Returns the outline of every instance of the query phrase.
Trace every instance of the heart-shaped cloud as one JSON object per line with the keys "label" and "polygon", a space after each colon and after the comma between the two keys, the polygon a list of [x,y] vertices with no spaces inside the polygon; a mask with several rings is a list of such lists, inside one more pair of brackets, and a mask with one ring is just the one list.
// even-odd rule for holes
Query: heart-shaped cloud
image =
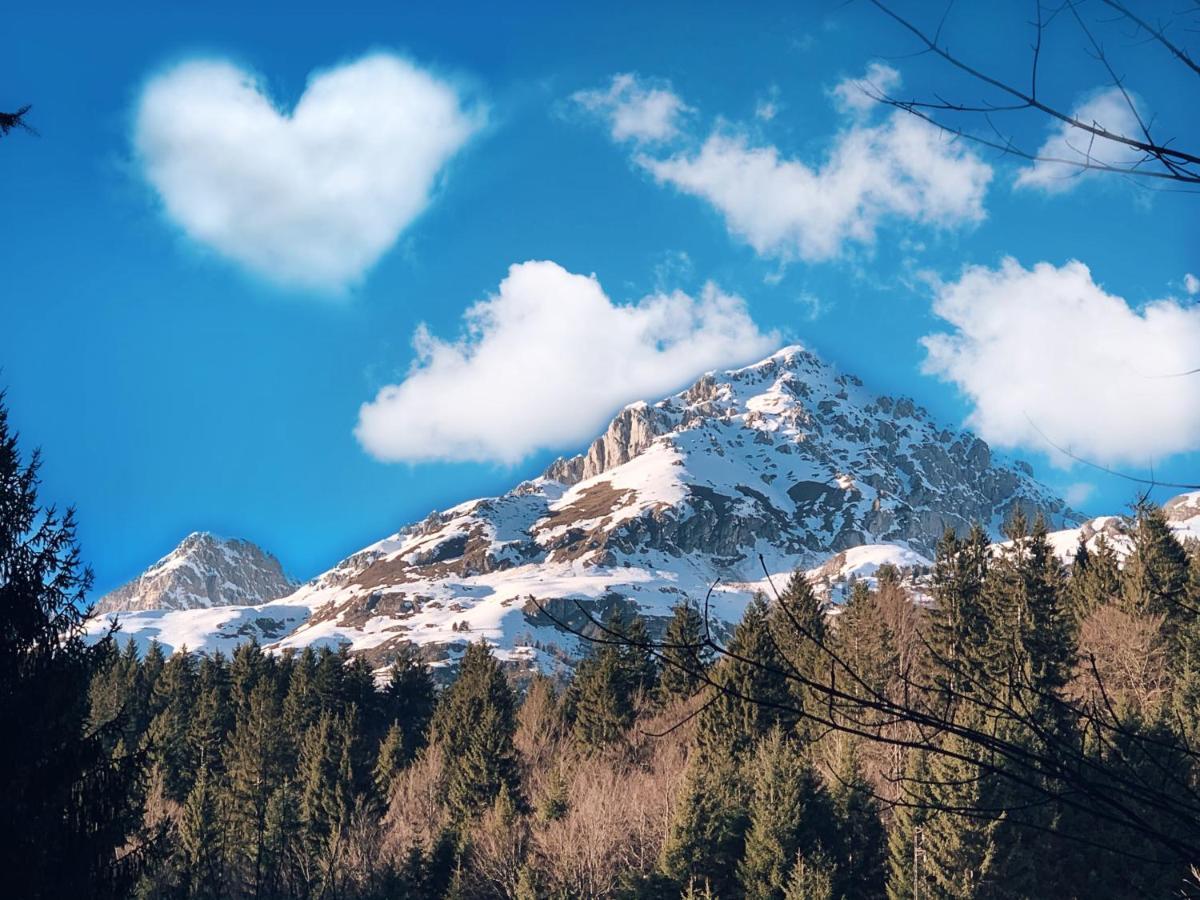
{"label": "heart-shaped cloud", "polygon": [[168,214],[190,236],[272,280],[325,291],[339,291],[357,282],[426,206],[438,171],[481,124],[481,113],[468,111],[453,87],[394,55],[376,54],[311,76],[306,90],[290,116],[276,108],[253,76],[226,61],[187,61],[152,79],[142,92],[136,116],[134,143],[148,180],[157,190]]}

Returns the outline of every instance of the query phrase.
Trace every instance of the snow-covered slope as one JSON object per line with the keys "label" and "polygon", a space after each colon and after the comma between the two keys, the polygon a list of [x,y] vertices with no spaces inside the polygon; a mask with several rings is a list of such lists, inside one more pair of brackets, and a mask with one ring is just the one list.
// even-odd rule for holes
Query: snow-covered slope
{"label": "snow-covered slope", "polygon": [[187,536],[173,551],[152,566],[136,579],[102,597],[97,604],[97,611],[103,613],[154,610],[186,610],[263,603],[285,596],[295,591],[298,585],[285,575],[278,560],[252,543],[242,540],[220,538],[206,532],[197,532]]}
{"label": "snow-covered slope", "polygon": [[985,443],[968,433],[942,427],[909,400],[874,395],[803,348],[788,347],[754,366],[704,376],[686,390],[658,402],[626,406],[583,455],[557,461],[541,476],[495,498],[473,500],[434,514],[349,557],[284,599],[254,607],[126,615],[124,630],[143,642],[155,637],[166,645],[226,649],[250,633],[278,648],[345,641],[381,665],[405,640],[432,646],[442,658],[452,658],[468,640],[486,636],[503,656],[546,661],[575,654],[575,642],[540,611],[579,621],[579,603],[602,612],[614,602],[630,602],[649,616],[664,616],[683,597],[701,600],[716,580],[709,607],[719,621],[735,622],[753,592],[765,583],[760,554],[772,575],[821,565],[833,556],[868,577],[881,562],[924,565],[943,529],[980,521],[995,531],[1015,508],[1045,515],[1055,529],[1074,525],[1077,519],[1022,465],[995,459]]}
{"label": "snow-covered slope", "polygon": [[[1082,522],[1078,527],[1056,531],[1050,534],[1050,539],[1056,554],[1065,562],[1073,561],[1081,536],[1090,550],[1095,550],[1101,538],[1122,558],[1132,550],[1132,541],[1128,531],[1129,521],[1123,516],[1102,516]],[[1191,540],[1200,541],[1200,491],[1178,495],[1164,504],[1163,509],[1169,523],[1176,536],[1185,543]]]}

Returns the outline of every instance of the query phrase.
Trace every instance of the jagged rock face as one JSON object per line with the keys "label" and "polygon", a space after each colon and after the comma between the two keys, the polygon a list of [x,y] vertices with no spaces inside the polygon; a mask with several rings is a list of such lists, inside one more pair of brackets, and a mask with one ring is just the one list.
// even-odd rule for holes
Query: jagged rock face
{"label": "jagged rock face", "polygon": [[174,550],[136,579],[104,596],[96,605],[99,613],[148,610],[179,610],[261,604],[291,594],[299,585],[287,577],[277,559],[250,542],[224,539],[200,532],[190,535]]}
{"label": "jagged rock face", "polygon": [[[280,649],[322,641],[345,641],[380,662],[402,641],[453,649],[482,636],[494,642],[502,654],[573,653],[572,642],[548,624],[539,604],[569,609],[623,600],[652,616],[665,616],[681,598],[703,599],[715,581],[710,610],[718,621],[735,622],[752,593],[764,585],[763,563],[773,576],[819,565],[836,553],[885,542],[928,558],[946,526],[964,531],[976,520],[995,533],[1015,509],[1046,516],[1052,529],[1074,525],[1078,518],[1034,479],[1027,467],[995,458],[985,443],[966,432],[941,427],[910,400],[873,395],[802,348],[788,348],[752,367],[704,376],[686,390],[653,404],[637,403],[623,409],[584,454],[554,462],[542,475],[499,497],[473,501],[439,512],[355,554],[276,605],[311,611],[299,627],[272,645]],[[194,640],[182,619],[173,623],[148,622],[167,644],[170,627]]]}

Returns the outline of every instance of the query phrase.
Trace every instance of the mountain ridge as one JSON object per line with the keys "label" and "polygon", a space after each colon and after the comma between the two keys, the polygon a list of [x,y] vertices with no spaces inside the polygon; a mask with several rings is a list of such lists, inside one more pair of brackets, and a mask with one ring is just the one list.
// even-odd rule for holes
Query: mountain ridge
{"label": "mountain ridge", "polygon": [[664,616],[679,598],[702,596],[716,580],[711,609],[721,622],[736,622],[747,599],[764,583],[760,553],[772,574],[819,566],[833,556],[858,547],[882,544],[894,547],[866,555],[873,559],[927,559],[945,527],[963,530],[979,520],[994,534],[1013,511],[1043,515],[1056,530],[1078,524],[1080,517],[1033,477],[1028,465],[1006,460],[969,432],[941,426],[910,399],[871,394],[855,376],[842,374],[803,347],[792,345],[751,366],[705,374],[684,390],[658,401],[629,403],[582,453],[553,461],[542,474],[497,497],[473,499],[434,513],[362,549],[278,601],[221,610],[150,612],[124,620],[132,635],[196,647],[222,647],[251,635],[279,650],[311,644],[344,642],[382,665],[403,642],[423,644],[436,659],[452,659],[470,637],[485,637],[513,660],[546,662],[578,653],[574,638],[554,629],[539,612],[542,604],[632,605],[651,617]]}

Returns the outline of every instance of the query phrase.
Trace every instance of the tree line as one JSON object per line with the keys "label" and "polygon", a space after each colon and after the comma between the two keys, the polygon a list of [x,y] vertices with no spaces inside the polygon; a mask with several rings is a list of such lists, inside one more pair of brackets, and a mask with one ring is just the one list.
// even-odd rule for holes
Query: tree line
{"label": "tree line", "polygon": [[1014,517],[999,548],[981,530],[944,536],[922,597],[886,566],[833,615],[800,572],[776,594],[756,596],[725,642],[701,602],[681,602],[656,628],[621,605],[587,624],[588,651],[569,680],[522,674],[498,660],[484,642],[467,645],[450,685],[440,689],[415,647],[404,648],[383,677],[343,647],[271,654],[249,641],[230,656],[138,649],[115,634],[91,645],[83,639],[90,579],[75,542],[73,517],[38,505],[36,456],[24,463],[0,402],[0,725],[0,780],[7,814],[0,819],[0,862],[14,896],[167,898],[600,897],[696,898],[1117,897],[1193,894],[1200,827],[1195,742],[1200,720],[1200,553],[1175,538],[1161,510],[1143,503],[1130,518],[1125,561],[1105,539],[1081,544],[1069,569],[1059,562],[1043,523]]}

